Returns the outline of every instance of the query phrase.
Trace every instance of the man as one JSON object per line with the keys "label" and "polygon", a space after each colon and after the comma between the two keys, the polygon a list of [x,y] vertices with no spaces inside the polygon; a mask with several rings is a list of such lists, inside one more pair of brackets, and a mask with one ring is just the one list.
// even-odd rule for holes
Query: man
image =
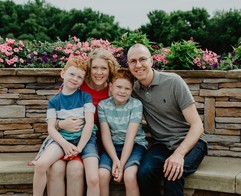
{"label": "man", "polygon": [[197,168],[207,153],[207,144],[204,137],[203,130],[203,125],[199,115],[195,106],[195,102],[187,85],[181,77],[173,73],[158,72],[152,68],[153,62],[150,51],[143,44],[134,44],[129,50],[127,55],[129,68],[131,72],[137,80],[134,87],[133,97],[137,98],[142,101],[144,109],[144,116],[153,139],[153,143],[145,154],[138,171],[138,181],[141,195],[145,196],[149,195],[154,196],[160,195],[160,180],[162,179],[164,183],[164,196],[184,195],[184,177],[196,171]]}

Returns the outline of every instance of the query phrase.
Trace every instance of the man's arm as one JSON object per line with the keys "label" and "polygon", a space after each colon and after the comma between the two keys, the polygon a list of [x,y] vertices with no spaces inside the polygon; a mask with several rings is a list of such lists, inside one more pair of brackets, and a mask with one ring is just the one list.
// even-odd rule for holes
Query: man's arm
{"label": "man's arm", "polygon": [[185,108],[182,112],[186,120],[189,124],[190,128],[186,136],[182,142],[170,157],[165,161],[164,168],[165,177],[168,177],[168,180],[174,180],[181,177],[183,173],[184,162],[184,158],[187,153],[193,148],[198,141],[204,131],[202,122],[195,106],[195,104],[192,104]]}

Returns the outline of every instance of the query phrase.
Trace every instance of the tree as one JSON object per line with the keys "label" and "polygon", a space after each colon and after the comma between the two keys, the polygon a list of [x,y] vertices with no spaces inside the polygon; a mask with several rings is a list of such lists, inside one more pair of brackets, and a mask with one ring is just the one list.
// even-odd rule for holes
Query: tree
{"label": "tree", "polygon": [[241,10],[232,10],[232,9],[227,12],[221,11],[217,11],[213,17],[210,21],[208,29],[209,35],[209,42],[207,43],[207,47],[220,54],[230,52],[233,50],[232,46],[236,46],[241,37]]}
{"label": "tree", "polygon": [[148,17],[150,21],[147,25],[140,28],[142,32],[146,33],[151,40],[156,42],[161,43],[166,46],[170,46],[172,42],[176,41],[185,40],[189,40],[192,36],[196,41],[201,41],[206,35],[206,28],[208,23],[208,19],[209,15],[205,9],[194,8],[190,11],[175,11],[170,13],[169,15],[163,11],[157,11],[149,12]]}

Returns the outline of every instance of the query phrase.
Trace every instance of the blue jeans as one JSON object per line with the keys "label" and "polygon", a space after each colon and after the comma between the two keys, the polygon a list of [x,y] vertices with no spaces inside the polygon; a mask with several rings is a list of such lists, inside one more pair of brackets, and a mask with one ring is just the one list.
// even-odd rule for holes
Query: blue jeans
{"label": "blue jeans", "polygon": [[144,155],[140,165],[138,171],[137,177],[141,196],[161,196],[160,190],[161,180],[163,180],[164,190],[164,196],[184,196],[184,178],[190,174],[195,172],[206,154],[207,154],[207,143],[201,140],[196,144],[193,148],[184,158],[184,172],[183,177],[174,181],[169,181],[164,177],[163,168],[165,161],[174,151],[168,149],[163,145],[159,143],[153,145],[148,149]]}

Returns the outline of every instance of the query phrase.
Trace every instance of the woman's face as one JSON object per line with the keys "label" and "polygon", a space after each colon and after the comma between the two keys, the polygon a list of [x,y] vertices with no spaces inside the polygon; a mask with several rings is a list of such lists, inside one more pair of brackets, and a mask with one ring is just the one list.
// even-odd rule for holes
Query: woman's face
{"label": "woman's face", "polygon": [[90,70],[91,81],[92,81],[94,85],[100,86],[105,85],[109,78],[110,70],[108,64],[109,63],[105,60],[100,58],[97,58],[92,60],[91,71]]}

